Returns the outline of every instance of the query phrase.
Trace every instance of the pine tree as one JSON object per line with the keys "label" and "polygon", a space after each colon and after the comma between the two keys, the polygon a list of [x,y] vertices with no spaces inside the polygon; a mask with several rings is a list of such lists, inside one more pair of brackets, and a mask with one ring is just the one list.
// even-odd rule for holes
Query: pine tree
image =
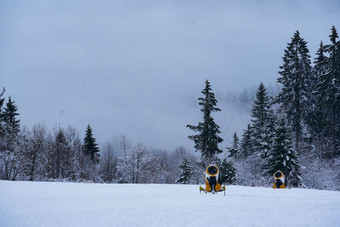
{"label": "pine tree", "polygon": [[291,133],[289,128],[287,125],[286,121],[283,117],[278,120],[276,127],[273,146],[268,155],[265,161],[263,174],[268,177],[272,177],[275,172],[279,170],[283,172],[286,178],[286,182],[293,186],[297,187],[301,185],[300,170],[300,166],[298,162],[297,152],[293,148],[291,138]]}
{"label": "pine tree", "polygon": [[233,136],[233,140],[232,147],[226,149],[230,150],[229,151],[229,156],[227,156],[235,159],[238,159],[240,154],[239,153],[239,139],[236,132],[234,132]]}
{"label": "pine tree", "polygon": [[326,112],[326,118],[329,123],[329,130],[332,143],[332,156],[337,156],[340,152],[340,89],[340,43],[337,32],[333,25],[330,37],[331,44],[325,46],[325,52],[329,54],[329,57],[325,59],[326,72],[320,75],[319,91],[320,103],[324,104]]}
{"label": "pine tree", "polygon": [[0,91],[0,121],[4,121],[4,117],[3,112],[2,110],[5,99],[4,97],[3,99],[3,95],[5,91],[5,89],[4,87],[1,93]]}
{"label": "pine tree", "polygon": [[272,141],[273,121],[273,112],[271,109],[271,103],[270,105],[268,94],[265,87],[262,82],[261,82],[256,93],[256,98],[254,101],[253,106],[251,112],[252,112],[251,116],[252,126],[251,124],[254,141],[254,152],[260,154],[262,158],[266,157]]}
{"label": "pine tree", "polygon": [[220,169],[220,178],[221,184],[233,184],[236,180],[236,171],[235,167],[234,167],[232,162],[228,162],[225,157],[220,165],[219,171]]}
{"label": "pine tree", "polygon": [[9,99],[4,110],[4,120],[6,124],[6,132],[12,134],[17,135],[20,130],[20,123],[19,125],[20,120],[17,120],[17,116],[20,114],[16,112],[18,109],[14,101],[13,102],[10,96]]}
{"label": "pine tree", "polygon": [[182,161],[180,165],[179,164],[180,172],[179,177],[177,181],[177,183],[186,184],[188,184],[192,176],[192,173],[193,167],[189,165],[189,163],[186,157],[182,160]]}
{"label": "pine tree", "polygon": [[0,158],[3,163],[0,163],[2,168],[1,172],[2,178],[6,180],[15,180],[18,172],[18,168],[20,167],[19,158],[19,149],[20,147],[18,134],[20,130],[20,123],[19,125],[20,120],[17,120],[18,113],[17,112],[18,109],[14,101],[13,102],[10,96],[2,114],[3,122],[3,137],[1,138],[3,146],[1,153],[1,157]]}
{"label": "pine tree", "polygon": [[282,76],[278,78],[278,83],[282,84],[283,88],[277,98],[277,101],[282,104],[283,109],[287,115],[290,124],[294,130],[295,138],[295,145],[298,152],[300,151],[300,144],[302,137],[303,121],[308,112],[309,105],[308,101],[309,95],[309,91],[311,72],[311,65],[309,51],[307,47],[307,43],[300,35],[299,31],[296,31],[290,43],[288,43],[283,59],[283,64],[280,68],[279,74]]}
{"label": "pine tree", "polygon": [[210,82],[207,80],[205,83],[206,85],[202,92],[204,96],[203,98],[198,98],[199,103],[202,107],[201,111],[203,112],[203,122],[199,122],[197,126],[187,125],[187,127],[194,131],[200,134],[188,136],[188,138],[194,141],[196,151],[201,151],[201,157],[205,166],[211,163],[216,161],[216,154],[223,152],[217,145],[223,141],[223,139],[217,135],[220,133],[219,127],[211,116],[211,113],[214,112],[221,111],[219,108],[215,107],[217,104],[214,93],[211,92]]}
{"label": "pine tree", "polygon": [[271,110],[271,106],[269,100],[268,94],[265,87],[262,82],[261,82],[256,93],[256,100],[254,100],[253,106],[251,112],[252,120],[251,120],[253,125],[255,129],[259,129],[263,127],[265,124],[268,118],[269,113]]}
{"label": "pine tree", "polygon": [[5,150],[5,143],[4,139],[5,133],[5,122],[3,110],[3,106],[5,99],[6,98],[2,98],[3,95],[5,91],[4,87],[2,91],[0,94],[0,152]]}
{"label": "pine tree", "polygon": [[87,128],[85,138],[84,137],[83,151],[85,155],[89,156],[93,163],[98,163],[99,161],[99,151],[98,144],[96,144],[96,140],[93,136],[92,129],[90,125],[88,125]]}
{"label": "pine tree", "polygon": [[245,159],[246,158],[254,153],[253,136],[254,135],[251,127],[249,123],[248,126],[246,130],[244,130],[242,137],[241,143],[240,146],[240,156]]}
{"label": "pine tree", "polygon": [[325,48],[321,40],[320,46],[316,54],[316,58],[314,59],[313,78],[314,83],[312,90],[313,90],[311,95],[312,97],[310,112],[309,115],[311,116],[306,120],[309,126],[314,137],[320,137],[324,138],[326,136],[327,126],[330,123],[327,119],[327,109],[323,100],[326,95],[327,86],[322,82],[321,78],[323,78],[327,72],[327,67],[326,63],[328,58],[325,54]]}

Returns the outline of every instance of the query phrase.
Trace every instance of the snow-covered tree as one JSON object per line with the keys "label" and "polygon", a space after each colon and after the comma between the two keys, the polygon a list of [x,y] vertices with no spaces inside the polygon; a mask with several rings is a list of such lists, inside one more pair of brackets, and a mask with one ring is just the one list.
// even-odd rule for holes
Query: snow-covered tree
{"label": "snow-covered tree", "polygon": [[46,148],[46,140],[47,130],[45,126],[41,125],[35,125],[29,135],[29,146],[25,149],[24,153],[25,165],[25,174],[28,180],[33,181],[39,179],[44,179],[44,164],[45,166],[44,152]]}
{"label": "snow-covered tree", "polygon": [[153,154],[145,147],[140,144],[131,148],[127,153],[127,163],[121,160],[118,166],[118,169],[120,177],[120,182],[137,183],[153,183],[157,177],[161,172],[159,166],[160,162],[159,161],[159,157]]}
{"label": "snow-covered tree", "polygon": [[333,25],[330,37],[331,44],[325,45],[324,50],[330,56],[323,61],[326,69],[320,76],[318,87],[319,101],[321,108],[323,107],[325,115],[326,121],[326,125],[328,121],[328,126],[329,136],[332,142],[332,156],[337,156],[340,152],[340,88],[340,43],[337,32]]}
{"label": "snow-covered tree", "polygon": [[182,146],[176,148],[173,152],[166,152],[168,153],[168,157],[167,161],[169,166],[169,171],[168,176],[170,179],[172,183],[177,183],[176,182],[178,178],[178,165],[186,158],[192,167],[190,183],[194,183],[199,184],[203,179],[203,173],[206,166],[202,167],[199,155],[188,150]]}
{"label": "snow-covered tree", "polygon": [[214,119],[211,115],[212,112],[222,111],[216,107],[218,101],[215,98],[214,93],[210,91],[212,90],[208,79],[205,83],[205,88],[201,91],[204,97],[198,98],[200,107],[202,105],[201,111],[203,114],[203,122],[199,122],[197,126],[189,125],[186,126],[195,132],[198,132],[198,134],[189,136],[189,139],[193,140],[195,144],[196,151],[201,151],[201,155],[202,161],[206,166],[217,159],[216,155],[222,152],[217,145],[223,141],[223,139],[217,135],[221,132],[220,131],[219,126],[215,123]]}
{"label": "snow-covered tree", "polygon": [[294,130],[295,138],[295,148],[299,153],[300,147],[300,143],[302,140],[303,122],[304,118],[308,113],[309,105],[308,101],[310,92],[309,88],[311,81],[311,64],[309,52],[306,41],[300,37],[299,31],[296,31],[290,43],[288,43],[283,59],[283,64],[280,68],[279,74],[281,75],[278,79],[278,83],[283,85],[282,89],[277,98],[278,103],[282,104],[282,108],[287,115],[290,124]]}
{"label": "snow-covered tree", "polygon": [[57,133],[55,138],[54,151],[54,159],[55,163],[54,174],[54,179],[61,179],[65,177],[64,170],[64,158],[67,152],[68,153],[69,152],[67,148],[67,143],[66,138],[64,132],[62,128],[60,128]]}
{"label": "snow-covered tree", "polygon": [[264,159],[267,155],[268,151],[271,146],[272,138],[274,116],[269,99],[268,94],[265,87],[262,82],[261,82],[256,93],[256,98],[254,101],[251,113],[252,130],[254,142],[254,152],[258,153]]}
{"label": "snow-covered tree", "polygon": [[[100,165],[100,169],[101,177],[104,182],[108,182],[111,183],[115,181],[117,177],[117,169],[118,159],[114,154],[114,150],[111,144],[109,142],[104,148],[103,153],[101,156]],[[124,163],[125,161],[127,159],[124,159]]]}
{"label": "snow-covered tree", "polygon": [[3,106],[5,101],[5,98],[3,98],[3,95],[5,91],[4,87],[2,91],[0,94],[0,179],[4,179],[4,171],[5,169],[3,168],[4,164],[4,160],[6,148],[5,133],[5,122],[3,110]]}
{"label": "snow-covered tree", "polygon": [[179,166],[180,171],[179,174],[179,178],[177,179],[177,183],[186,184],[188,184],[191,178],[192,174],[193,167],[190,165],[186,157],[182,160],[182,161],[180,165]]}
{"label": "snow-covered tree", "polygon": [[19,114],[17,111],[18,109],[14,101],[13,102],[10,96],[1,116],[3,120],[2,124],[3,126],[2,131],[3,135],[1,137],[2,142],[0,143],[3,145],[2,150],[0,154],[1,166],[1,174],[3,179],[7,180],[12,179],[10,180],[15,180],[18,172],[19,165],[20,165],[19,161],[20,155],[19,141],[18,134],[20,130],[20,120],[16,119]]}
{"label": "snow-covered tree", "polygon": [[98,145],[96,142],[96,140],[93,135],[91,126],[89,124],[87,127],[85,138],[84,137],[83,151],[85,155],[89,156],[93,163],[98,163],[99,161],[99,151]]}
{"label": "snow-covered tree", "polygon": [[[68,180],[76,181],[80,180],[81,176],[81,165],[80,161],[82,156],[85,155],[81,152],[82,150],[81,140],[79,134],[79,133],[76,129],[72,127],[69,127],[64,131],[67,145],[67,151],[65,155],[64,156],[64,162],[63,166],[65,170],[65,176],[66,176]],[[95,178],[92,180],[97,182]],[[97,173],[94,174],[98,175]]]}
{"label": "snow-covered tree", "polygon": [[219,171],[220,169],[220,179],[222,184],[233,184],[236,180],[236,170],[232,162],[226,160],[228,159],[224,158],[221,163],[220,166]]}
{"label": "snow-covered tree", "polygon": [[300,165],[298,159],[297,152],[293,148],[292,143],[291,132],[284,117],[279,118],[275,128],[274,141],[273,146],[269,153],[267,158],[265,160],[264,167],[264,171],[263,173],[265,176],[272,177],[275,172],[279,170],[283,172],[286,178],[286,182],[290,185],[297,187],[301,185],[300,169]]}
{"label": "snow-covered tree", "polygon": [[3,149],[4,151],[5,141],[4,143],[5,129],[5,122],[3,110],[3,107],[5,99],[3,96],[4,92],[5,92],[5,88],[4,87],[1,93],[0,91],[0,153]]}
{"label": "snow-covered tree", "polygon": [[321,42],[318,50],[316,53],[316,57],[314,60],[313,74],[312,72],[314,82],[312,87],[311,96],[311,102],[309,114],[309,118],[306,119],[311,132],[314,137],[320,137],[324,138],[326,135],[327,128],[326,126],[328,121],[326,116],[328,111],[326,109],[325,104],[323,100],[326,95],[325,94],[327,86],[323,83],[321,78],[324,78],[324,76],[327,72],[327,67],[326,63],[328,58],[325,54],[325,48],[322,41]]}
{"label": "snow-covered tree", "polygon": [[238,159],[240,156],[239,139],[236,132],[234,132],[233,137],[233,142],[231,147],[227,148],[229,152],[229,156],[227,156],[235,159]]}
{"label": "snow-covered tree", "polygon": [[253,103],[253,106],[251,111],[251,115],[252,119],[251,121],[254,129],[258,131],[262,128],[263,128],[270,114],[271,110],[271,103],[270,105],[268,94],[265,87],[262,82],[261,82],[256,93],[256,98]]}
{"label": "snow-covered tree", "polygon": [[12,135],[16,135],[20,130],[20,120],[16,119],[19,114],[17,111],[18,109],[14,101],[13,102],[10,96],[4,110],[3,116],[6,124],[6,132]]}
{"label": "snow-covered tree", "polygon": [[253,132],[251,127],[249,123],[248,126],[246,130],[244,130],[242,137],[242,139],[240,145],[240,154],[242,158],[246,158],[254,153],[253,135]]}

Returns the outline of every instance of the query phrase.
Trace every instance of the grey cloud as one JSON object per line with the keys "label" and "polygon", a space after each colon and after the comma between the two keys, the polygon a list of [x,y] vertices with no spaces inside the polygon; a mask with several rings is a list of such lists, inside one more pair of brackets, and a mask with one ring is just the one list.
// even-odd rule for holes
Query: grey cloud
{"label": "grey cloud", "polygon": [[[211,80],[214,91],[224,94],[229,90],[241,90],[245,87],[256,85],[261,81],[268,83],[275,83],[284,48],[295,30],[299,29],[303,37],[308,41],[311,54],[315,53],[321,39],[327,42],[332,24],[340,29],[339,3],[334,1],[288,1],[173,1],[7,1],[0,4],[0,81],[19,106],[22,122],[31,125],[43,120],[51,127],[56,124],[72,125],[83,131],[88,123],[92,125],[99,142],[104,142],[120,132],[126,134],[134,140],[151,146],[170,148],[183,144],[193,146],[186,136],[192,132],[185,128],[186,123],[193,124],[201,119],[198,108],[192,109],[192,100],[198,97],[206,79]],[[226,141],[233,130],[239,130],[245,127],[246,116],[240,116],[227,106],[218,115]]]}

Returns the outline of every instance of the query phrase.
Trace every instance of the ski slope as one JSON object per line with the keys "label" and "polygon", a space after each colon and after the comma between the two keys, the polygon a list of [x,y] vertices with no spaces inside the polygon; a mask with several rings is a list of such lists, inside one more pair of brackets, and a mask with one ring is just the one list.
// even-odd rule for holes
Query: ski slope
{"label": "ski slope", "polygon": [[276,190],[268,188],[233,186],[227,187],[227,195],[219,194],[214,195],[208,194],[200,194],[197,185],[165,185],[105,184],[68,183],[54,182],[22,182],[0,181],[0,226],[195,226],[324,226],[340,226],[340,192],[323,191],[302,189],[292,189]]}

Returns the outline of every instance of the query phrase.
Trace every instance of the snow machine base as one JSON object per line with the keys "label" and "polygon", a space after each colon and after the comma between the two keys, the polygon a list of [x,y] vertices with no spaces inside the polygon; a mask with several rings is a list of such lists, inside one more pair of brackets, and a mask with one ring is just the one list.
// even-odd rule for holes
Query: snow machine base
{"label": "snow machine base", "polygon": [[208,191],[200,185],[199,187],[200,195],[203,191],[205,194],[209,193],[213,194],[217,194],[217,192],[222,192],[223,190],[225,196],[226,194],[226,187],[224,184],[219,191],[213,191],[215,190],[209,191]]}

